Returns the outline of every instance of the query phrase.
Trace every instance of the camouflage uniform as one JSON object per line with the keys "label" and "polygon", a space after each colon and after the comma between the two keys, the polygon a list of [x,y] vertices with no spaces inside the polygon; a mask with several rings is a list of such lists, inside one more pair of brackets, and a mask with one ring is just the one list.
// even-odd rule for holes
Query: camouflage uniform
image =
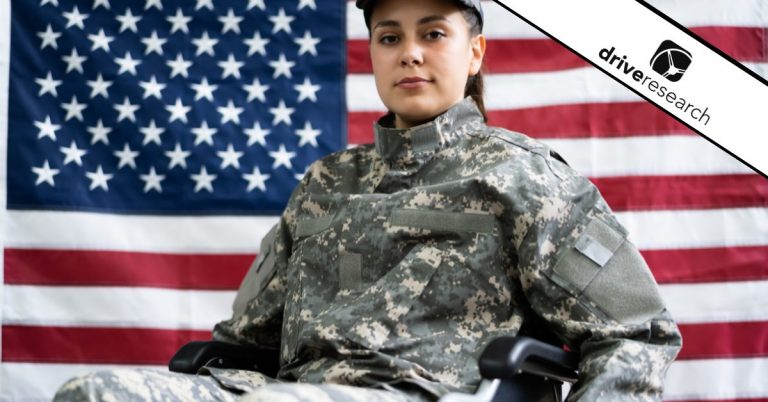
{"label": "camouflage uniform", "polygon": [[[681,336],[664,306],[648,267],[595,187],[584,177],[552,156],[547,146],[521,134],[486,126],[472,98],[466,98],[432,121],[409,129],[394,129],[382,120],[375,125],[375,143],[335,153],[313,164],[292,195],[279,222],[263,240],[260,255],[245,278],[235,302],[233,318],[215,325],[214,338],[228,342],[281,347],[281,368],[277,379],[288,382],[341,384],[400,392],[412,399],[434,399],[450,391],[472,392],[480,380],[475,359],[494,337],[517,334],[523,322],[538,320],[571,348],[581,352],[580,381],[572,389],[569,400],[660,400],[665,372],[681,346]],[[220,383],[239,381],[245,391],[258,386],[262,377],[229,370],[211,372]]]}

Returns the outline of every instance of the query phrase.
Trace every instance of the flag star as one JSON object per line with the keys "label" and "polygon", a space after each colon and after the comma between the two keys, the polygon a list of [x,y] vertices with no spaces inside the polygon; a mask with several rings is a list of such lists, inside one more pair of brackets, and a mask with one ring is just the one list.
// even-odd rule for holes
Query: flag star
{"label": "flag star", "polygon": [[174,105],[170,105],[166,106],[166,110],[168,110],[171,114],[170,118],[169,118],[168,122],[171,123],[176,120],[180,120],[184,123],[187,123],[187,113],[190,111],[191,107],[183,105],[180,98],[177,99]]}
{"label": "flag star", "polygon": [[307,76],[304,81],[301,85],[294,85],[294,89],[299,92],[299,94],[297,102],[301,102],[305,99],[309,99],[313,102],[317,102],[316,92],[322,87],[319,85],[313,85]]}
{"label": "flag star", "polygon": [[162,144],[160,136],[166,129],[157,127],[154,118],[150,122],[149,126],[140,128],[140,132],[145,136],[142,143],[143,146],[149,144],[147,143],[153,142],[158,145]]}
{"label": "flag star", "polygon": [[218,20],[223,24],[222,35],[231,30],[235,32],[236,34],[240,34],[240,29],[239,24],[243,19],[243,17],[236,16],[231,8],[227,11],[227,15],[222,17],[218,17]]}
{"label": "flag star", "polygon": [[248,174],[249,173],[242,174],[243,179],[244,179],[248,182],[247,191],[249,192],[256,188],[263,192],[266,191],[266,186],[265,182],[270,178],[270,174],[262,174],[258,167],[254,167],[252,173]]}
{"label": "flag star", "polygon": [[190,175],[191,179],[195,181],[195,185],[194,192],[196,193],[203,189],[207,190],[209,192],[213,192],[213,188],[212,183],[217,177],[217,175],[209,174],[205,166],[202,166],[199,173]]}
{"label": "flag star", "polygon": [[79,55],[76,48],[73,47],[71,54],[69,55],[62,56],[62,60],[67,63],[67,68],[65,72],[68,73],[73,70],[75,70],[82,74],[83,72],[83,68],[82,64],[87,58],[87,57]]}
{"label": "flag star", "polygon": [[34,81],[41,87],[38,96],[42,96],[46,93],[50,93],[55,97],[57,97],[57,87],[62,84],[62,80],[53,80],[51,72],[48,72],[46,78],[38,78]]}
{"label": "flag star", "polygon": [[63,17],[68,20],[64,28],[68,28],[72,26],[76,26],[81,29],[85,29],[84,21],[88,16],[88,14],[81,14],[77,6],[74,6],[71,12],[63,12]]}
{"label": "flag star", "polygon": [[204,31],[201,37],[196,39],[193,39],[192,42],[197,48],[196,52],[196,56],[200,56],[201,54],[205,53],[211,56],[215,56],[214,46],[218,44],[219,40],[210,38],[208,32]]}
{"label": "flag star", "polygon": [[96,80],[88,80],[86,83],[91,89],[90,99],[100,95],[106,99],[110,98],[109,97],[107,90],[112,84],[112,81],[107,81],[103,80],[101,73],[99,73]]}
{"label": "flag star", "polygon": [[92,136],[91,145],[95,144],[97,142],[101,142],[107,145],[109,144],[108,135],[113,129],[104,126],[101,119],[99,119],[96,126],[92,127],[88,127],[87,130]]}
{"label": "flag star", "polygon": [[193,63],[184,59],[179,52],[175,60],[166,62],[166,63],[172,70],[170,76],[171,79],[177,75],[181,75],[185,78],[189,77],[188,76],[188,70]]}
{"label": "flag star", "polygon": [[281,99],[278,107],[269,109],[269,112],[274,115],[273,121],[272,125],[274,126],[282,122],[290,126],[292,123],[291,118],[291,114],[294,113],[295,109],[286,107],[284,100]]}
{"label": "flag star", "polygon": [[124,97],[124,103],[113,106],[115,110],[119,112],[117,122],[119,122],[126,118],[133,122],[136,122],[135,112],[140,109],[140,105],[132,104],[130,103],[128,97]]}
{"label": "flag star", "polygon": [[63,103],[61,107],[67,111],[65,119],[66,122],[72,118],[77,118],[77,120],[83,121],[82,111],[86,109],[87,105],[84,103],[78,103],[74,94],[69,103]]}
{"label": "flag star", "polygon": [[214,8],[212,0],[197,0],[195,8],[195,10],[198,10],[205,7],[212,11],[214,10]]}
{"label": "flag star", "polygon": [[160,193],[162,192],[161,182],[165,179],[165,175],[158,175],[155,170],[154,166],[152,166],[147,174],[140,175],[140,179],[146,183],[142,192],[146,193],[153,189]]}
{"label": "flag star", "polygon": [[142,38],[141,41],[146,47],[145,52],[145,56],[153,52],[154,52],[162,56],[163,52],[162,46],[167,42],[167,39],[161,38],[158,37],[157,33],[154,29],[150,37]]}
{"label": "flag star", "polygon": [[284,166],[289,169],[293,168],[292,167],[291,159],[296,156],[296,152],[288,152],[285,147],[284,144],[280,144],[278,151],[273,151],[269,152],[270,157],[274,159],[273,167],[271,168],[275,169],[280,166]]}
{"label": "flag star", "polygon": [[59,173],[59,169],[51,169],[47,159],[41,167],[32,167],[33,173],[37,175],[35,183],[36,187],[37,186],[43,183],[48,183],[51,187],[55,186],[54,177],[56,175]]}
{"label": "flag star", "polygon": [[278,15],[268,17],[273,24],[273,29],[272,33],[275,34],[282,30],[289,34],[293,33],[291,30],[290,23],[296,18],[292,16],[287,16],[283,8],[281,8],[278,13]]}
{"label": "flag star", "polygon": [[196,136],[194,144],[196,146],[203,142],[205,142],[210,145],[213,145],[213,135],[216,135],[217,129],[208,127],[207,121],[203,121],[200,127],[191,129],[191,132]]}
{"label": "flag star", "polygon": [[65,156],[63,163],[65,166],[71,162],[73,162],[82,167],[82,157],[88,152],[83,149],[78,149],[76,144],[73,139],[69,147],[60,147],[60,150]]}
{"label": "flag star", "polygon": [[258,7],[260,10],[264,11],[266,10],[266,6],[264,2],[264,0],[249,0],[246,10],[250,10],[254,7]]}
{"label": "flag star", "polygon": [[317,8],[315,1],[316,0],[299,0],[299,4],[297,8],[298,10],[302,10],[304,7],[308,7],[312,9],[312,10],[316,10]]}
{"label": "flag star", "polygon": [[151,96],[153,96],[160,100],[162,99],[162,95],[161,91],[168,85],[164,84],[158,83],[154,75],[152,75],[149,81],[141,81],[139,84],[144,90],[143,98],[145,99]]}
{"label": "flag star", "polygon": [[118,75],[123,73],[128,72],[135,76],[137,73],[136,66],[142,61],[131,58],[130,52],[126,51],[125,57],[121,58],[115,58],[115,62],[120,66],[119,70],[117,73]]}
{"label": "flag star", "polygon": [[212,102],[214,101],[213,92],[218,89],[218,85],[210,85],[206,77],[204,77],[199,84],[193,84],[191,85],[196,94],[194,100],[197,101],[202,98],[204,98]]}
{"label": "flag star", "polygon": [[267,56],[266,45],[271,41],[261,37],[260,32],[256,31],[251,39],[244,40],[244,42],[249,48],[248,52],[248,56],[250,56],[257,52],[263,56]]}
{"label": "flag star", "polygon": [[226,107],[217,107],[217,111],[221,114],[221,125],[231,121],[235,124],[239,124],[240,122],[239,116],[243,111],[243,107],[236,107],[231,99],[228,102]]}
{"label": "flag star", "polygon": [[321,133],[321,130],[317,130],[312,128],[311,123],[307,120],[303,129],[296,130],[295,132],[300,138],[298,146],[300,147],[306,144],[310,144],[314,147],[318,147],[317,138]]}
{"label": "flag star", "polygon": [[222,62],[217,63],[219,67],[223,69],[222,78],[223,79],[231,75],[238,79],[242,78],[241,77],[239,69],[244,65],[244,62],[240,62],[235,59],[233,54],[230,53],[227,60]]}
{"label": "flag star", "polygon": [[92,44],[91,50],[92,52],[98,49],[102,49],[107,52],[111,51],[110,50],[109,45],[114,39],[114,37],[106,36],[103,29],[100,29],[98,34],[94,35],[95,34],[89,34],[87,39],[91,40]]}
{"label": "flag star", "polygon": [[162,11],[163,7],[162,6],[161,0],[146,0],[145,7],[144,9],[147,10],[152,7],[154,7]]}
{"label": "flag star", "polygon": [[93,3],[92,9],[96,9],[97,7],[101,6],[108,10],[110,9],[110,4],[108,0],[94,0],[94,5]]}
{"label": "flag star", "polygon": [[221,169],[225,169],[229,166],[233,166],[234,168],[239,169],[240,167],[239,159],[243,156],[244,152],[239,151],[235,151],[234,146],[230,143],[225,151],[220,151],[216,152],[218,156],[222,159],[221,165]]}
{"label": "flag star", "polygon": [[116,18],[121,24],[119,31],[119,33],[129,29],[135,33],[139,32],[138,31],[137,23],[144,17],[140,16],[134,16],[128,7],[124,15],[118,15]]}
{"label": "flag star", "polygon": [[38,32],[36,35],[42,39],[42,43],[40,49],[44,49],[46,46],[50,46],[54,49],[58,49],[57,40],[62,34],[57,32],[53,31],[50,24],[48,24],[45,32]]}
{"label": "flag star", "polygon": [[124,166],[129,166],[134,169],[136,169],[135,159],[139,156],[140,152],[131,150],[131,149],[126,141],[122,150],[114,151],[114,155],[119,158],[118,169],[120,169]]}
{"label": "flag star", "polygon": [[101,188],[105,191],[108,191],[108,181],[113,178],[114,174],[105,174],[102,169],[102,165],[98,165],[97,170],[93,172],[86,172],[87,178],[92,181],[88,189],[92,191],[97,188]]}
{"label": "flag star", "polygon": [[188,17],[183,14],[180,8],[177,8],[176,14],[174,16],[166,17],[167,21],[172,24],[170,32],[172,34],[178,30],[180,30],[185,33],[189,33],[188,24],[192,19],[192,17]]}
{"label": "flag star", "polygon": [[56,137],[55,131],[60,129],[61,127],[60,125],[52,124],[50,116],[46,116],[45,121],[35,121],[34,125],[40,130],[37,138],[40,139],[44,137],[48,137],[55,141]]}
{"label": "flag star", "polygon": [[269,85],[262,85],[258,79],[259,78],[254,78],[253,83],[249,85],[244,85],[243,88],[248,94],[247,102],[251,102],[252,100],[257,98],[263,102],[266,102],[265,92],[269,89]]}
{"label": "flag star", "polygon": [[249,139],[247,145],[250,146],[255,143],[258,143],[263,146],[266,146],[266,142],[265,137],[270,134],[270,130],[261,128],[260,123],[255,121],[253,128],[243,130]]}
{"label": "flag star", "polygon": [[45,5],[46,4],[51,4],[54,6],[58,7],[58,0],[42,0],[40,5],[41,7]]}
{"label": "flag star", "polygon": [[182,150],[180,144],[177,142],[173,150],[164,152],[164,153],[170,160],[168,170],[172,169],[178,165],[185,169],[187,168],[186,159],[191,153],[190,151],[186,151]]}
{"label": "flag star", "polygon": [[306,167],[303,172],[299,172],[294,174],[294,178],[298,181],[301,181],[304,177],[306,174],[308,169]]}
{"label": "flag star", "polygon": [[281,53],[279,59],[271,61],[268,64],[274,69],[273,78],[274,79],[278,78],[279,76],[284,75],[288,78],[292,78],[291,69],[297,63],[290,61],[288,61],[283,53]]}
{"label": "flag star", "polygon": [[309,31],[305,31],[304,37],[294,39],[294,42],[300,46],[298,53],[299,56],[307,52],[308,52],[314,56],[317,56],[317,51],[316,46],[320,41],[320,39],[311,36],[311,34]]}

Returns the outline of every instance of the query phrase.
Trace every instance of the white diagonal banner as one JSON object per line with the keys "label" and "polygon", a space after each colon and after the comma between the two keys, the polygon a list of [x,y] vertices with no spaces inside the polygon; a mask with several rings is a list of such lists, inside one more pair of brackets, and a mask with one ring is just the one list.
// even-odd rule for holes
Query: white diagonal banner
{"label": "white diagonal banner", "polygon": [[[636,0],[494,0],[499,4],[563,44],[644,98],[666,111],[680,121],[740,159],[764,175],[768,174],[768,82],[694,37],[686,30],[644,2]],[[768,22],[768,9],[758,11],[761,18]]]}

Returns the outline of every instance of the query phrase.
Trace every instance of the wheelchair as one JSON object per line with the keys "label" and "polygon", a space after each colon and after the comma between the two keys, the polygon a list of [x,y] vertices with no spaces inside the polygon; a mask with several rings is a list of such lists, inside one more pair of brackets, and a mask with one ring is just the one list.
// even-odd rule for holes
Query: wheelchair
{"label": "wheelchair", "polygon": [[[503,401],[548,402],[560,402],[563,398],[562,389],[563,383],[573,383],[577,381],[578,355],[538,339],[525,336],[495,338],[484,350],[478,360],[479,370],[483,379],[474,394],[450,393],[440,398],[439,402],[499,402]],[[169,366],[170,371],[183,373],[196,374],[202,366],[257,371],[274,378],[279,369],[279,353],[277,348],[262,348],[232,344],[216,341],[193,341],[181,347],[171,359]]]}

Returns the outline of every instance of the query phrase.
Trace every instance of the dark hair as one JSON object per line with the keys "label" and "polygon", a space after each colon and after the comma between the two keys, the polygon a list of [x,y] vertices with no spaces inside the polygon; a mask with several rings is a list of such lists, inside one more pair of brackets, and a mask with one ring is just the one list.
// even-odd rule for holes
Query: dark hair
{"label": "dark hair", "polygon": [[[483,99],[484,93],[483,65],[482,64],[477,74],[473,76],[469,76],[464,91],[464,96],[471,96],[476,104],[484,119],[484,122],[488,123],[488,118]],[[469,26],[469,33],[471,37],[482,33],[482,26],[480,17],[474,9],[462,3],[456,2],[465,20]],[[371,39],[370,18],[372,14],[373,7],[376,2],[372,1],[367,6],[364,11],[364,16],[369,35],[369,42]],[[394,121],[394,114],[389,110],[384,119],[386,121]]]}

